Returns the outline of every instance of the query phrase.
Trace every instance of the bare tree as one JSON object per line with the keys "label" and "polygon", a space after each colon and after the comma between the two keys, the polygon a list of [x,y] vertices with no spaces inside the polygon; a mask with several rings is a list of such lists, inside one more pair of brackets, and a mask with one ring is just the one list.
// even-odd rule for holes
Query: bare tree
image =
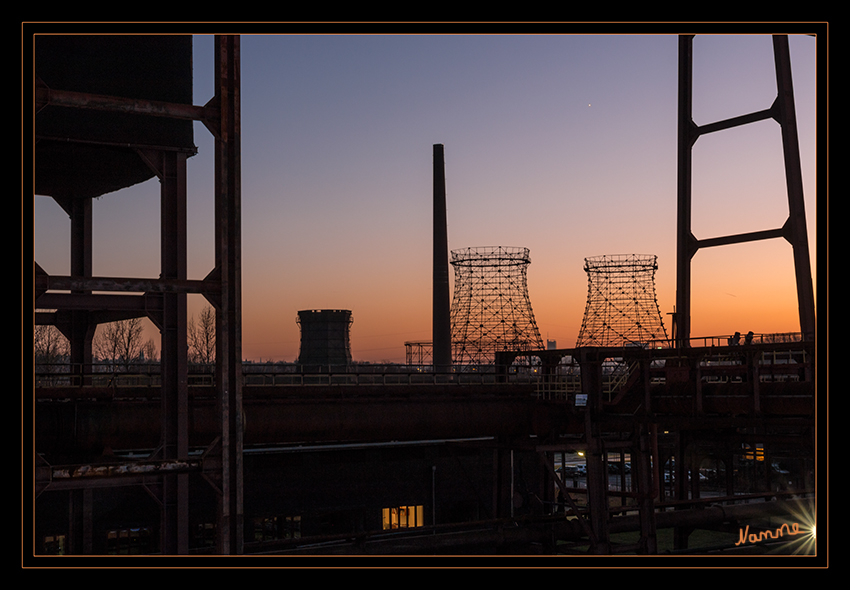
{"label": "bare tree", "polygon": [[155,346],[152,341],[143,342],[143,326],[141,318],[133,318],[126,320],[112,322],[99,326],[93,342],[94,353],[99,360],[128,370],[131,365],[145,359],[152,351],[155,358]]}
{"label": "bare tree", "polygon": [[200,311],[197,323],[194,318],[190,318],[188,325],[188,333],[189,361],[201,364],[211,364],[215,362],[216,344],[216,319],[214,309],[208,305]]}
{"label": "bare tree", "polygon": [[69,352],[68,340],[63,336],[55,326],[49,325],[34,325],[33,338],[35,363],[39,366],[39,370],[52,371],[56,364],[60,362],[66,358]]}
{"label": "bare tree", "polygon": [[155,343],[150,338],[142,345],[141,352],[141,358],[148,362],[153,362],[158,360],[158,355]]}

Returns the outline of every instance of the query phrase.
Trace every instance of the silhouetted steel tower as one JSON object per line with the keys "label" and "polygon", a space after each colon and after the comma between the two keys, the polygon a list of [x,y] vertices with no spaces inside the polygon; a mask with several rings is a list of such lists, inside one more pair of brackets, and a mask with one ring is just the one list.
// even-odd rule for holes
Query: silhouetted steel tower
{"label": "silhouetted steel tower", "polygon": [[543,343],[531,307],[527,286],[527,268],[530,263],[529,250],[525,248],[499,247],[485,247],[453,250],[451,263],[455,271],[455,287],[451,313],[452,342],[454,363],[462,365],[484,365],[494,363],[496,351],[509,350],[528,350],[543,349]]}
{"label": "silhouetted steel tower", "polygon": [[[789,48],[787,35],[772,35],[777,89],[777,97],[769,108],[729,119],[699,126],[692,119],[693,35],[681,35],[679,39],[678,154],[677,273],[676,310],[674,317],[674,339],[679,347],[689,346],[691,297],[691,261],[698,250],[709,247],[776,238],[782,238],[791,243],[795,270],[800,328],[804,339],[813,341],[815,333],[815,307],[806,223],[799,146],[797,131]],[[691,232],[692,202],[692,153],[695,142],[703,135],[773,118],[780,126],[789,214],[782,227],[719,237],[698,239]]]}
{"label": "silhouetted steel tower", "polygon": [[667,336],[656,299],[654,278],[658,259],[653,255],[631,255],[602,256],[586,258],[584,268],[588,276],[588,297],[585,313],[576,346],[620,346],[642,344],[652,340],[666,340]]}

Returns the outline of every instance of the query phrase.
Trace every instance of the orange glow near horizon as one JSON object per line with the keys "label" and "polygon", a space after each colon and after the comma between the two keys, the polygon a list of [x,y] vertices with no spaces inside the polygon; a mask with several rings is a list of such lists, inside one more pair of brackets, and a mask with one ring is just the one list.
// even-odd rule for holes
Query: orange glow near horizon
{"label": "orange glow near horizon", "polygon": [[[349,36],[249,35],[242,38],[241,220],[242,224],[242,358],[247,360],[293,362],[299,354],[300,332],[295,316],[302,309],[347,309],[352,311],[351,350],[355,362],[405,362],[405,341],[431,341],[432,145],[445,144],[449,248],[508,246],[529,248],[528,294],[541,337],[564,349],[575,347],[588,298],[584,257],[633,253],[657,255],[656,296],[668,337],[676,299],[677,39],[675,35],[613,35]],[[700,239],[780,227],[788,215],[778,125],[769,119],[750,127],[701,136],[694,149],[693,234]],[[691,337],[800,331],[791,245],[780,239],[699,250],[692,260]],[[769,35],[700,35],[695,53],[695,122],[702,124],[768,107],[777,95]],[[160,271],[159,183],[154,179],[93,200],[93,276],[156,277]],[[199,151],[187,163],[188,279],[202,279],[214,268],[214,142],[206,127],[196,122],[194,139]],[[794,87],[813,273],[816,269],[817,39],[791,34]],[[49,197],[34,197],[34,258],[48,274],[69,275],[69,219]],[[195,104],[206,104],[213,85],[212,38],[196,35],[193,59]],[[191,319],[207,304],[202,296],[190,295],[187,310]],[[147,321],[147,335],[159,346],[159,332]]]}
{"label": "orange glow near horizon", "polygon": [[796,332],[800,330],[793,259],[790,246],[781,239],[700,250],[694,257],[692,267],[691,336],[706,336],[731,334],[735,332],[773,333]]}
{"label": "orange glow near horizon", "polygon": [[[701,251],[694,257],[692,281],[692,338],[727,336],[739,331],[743,334],[751,330],[757,334],[800,332],[793,264],[788,244],[778,243],[748,244]],[[371,305],[369,300],[388,293],[379,283],[373,289],[361,284],[347,299],[352,305],[323,307],[352,309],[354,320],[351,330],[351,347],[354,360],[376,362],[404,362],[404,341],[431,340],[431,314],[430,285],[425,278],[408,292],[395,285],[406,296],[397,298],[390,297],[380,306]],[[573,348],[580,328],[586,303],[586,279],[573,272],[574,281],[555,280],[548,284],[538,277],[529,288],[532,306],[543,341],[554,340],[559,348]],[[268,310],[274,308],[267,304],[247,305],[243,311],[243,350],[245,359],[292,362],[298,355],[300,332],[295,320],[297,310],[278,311],[269,316]],[[675,281],[672,276],[663,284],[657,284],[659,308],[668,336],[672,336],[671,314],[675,301]]]}

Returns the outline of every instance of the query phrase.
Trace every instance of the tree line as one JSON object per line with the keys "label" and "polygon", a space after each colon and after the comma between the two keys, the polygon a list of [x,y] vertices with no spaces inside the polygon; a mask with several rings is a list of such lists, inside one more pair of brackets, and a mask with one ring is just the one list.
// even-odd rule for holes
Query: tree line
{"label": "tree line", "polygon": [[[154,340],[144,338],[144,325],[141,317],[108,323],[98,326],[92,342],[92,354],[94,363],[111,367],[118,370],[128,371],[136,365],[159,363],[159,355]],[[210,364],[215,362],[215,310],[210,306],[206,306],[199,313],[197,318],[191,317],[187,324],[188,359],[190,363]],[[54,325],[35,325],[33,334],[34,358],[38,371],[59,367],[69,359],[69,342]]]}

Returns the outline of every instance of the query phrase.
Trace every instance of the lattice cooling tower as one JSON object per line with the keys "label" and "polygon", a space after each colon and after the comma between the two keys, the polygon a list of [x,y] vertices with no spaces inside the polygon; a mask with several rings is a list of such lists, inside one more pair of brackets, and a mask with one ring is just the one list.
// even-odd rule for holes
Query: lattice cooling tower
{"label": "lattice cooling tower", "polygon": [[451,322],[453,357],[454,364],[493,364],[496,351],[543,349],[543,343],[532,311],[527,288],[527,268],[530,263],[528,248],[487,247],[452,250],[452,262],[455,272],[454,295],[451,310]]}
{"label": "lattice cooling tower", "polygon": [[656,297],[654,279],[657,264],[656,255],[614,255],[585,258],[585,267],[588,277],[588,296],[585,314],[576,346],[619,346],[642,343],[652,340],[667,339]]}

